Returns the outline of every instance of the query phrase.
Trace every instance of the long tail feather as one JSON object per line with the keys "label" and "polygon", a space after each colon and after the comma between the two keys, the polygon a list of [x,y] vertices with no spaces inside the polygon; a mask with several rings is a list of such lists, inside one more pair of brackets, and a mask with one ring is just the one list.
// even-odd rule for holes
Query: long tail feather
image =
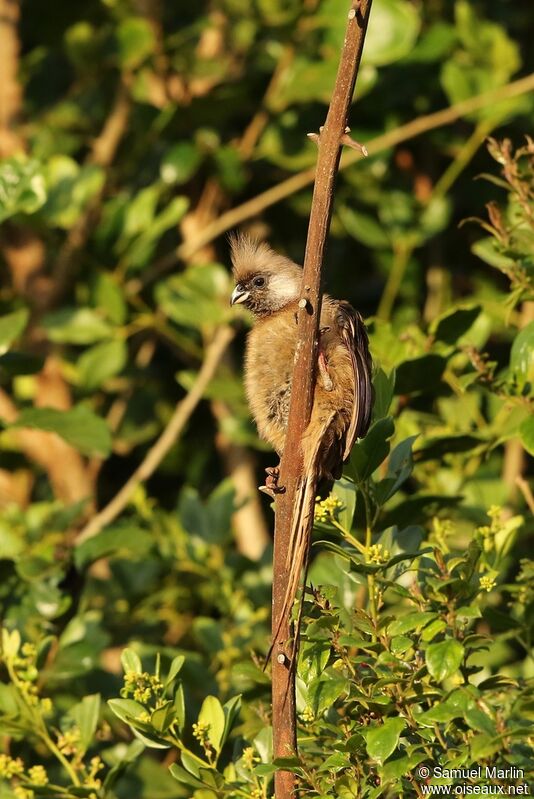
{"label": "long tail feather", "polygon": [[[313,522],[318,476],[318,463],[320,448],[324,434],[330,425],[335,415],[334,411],[323,426],[322,433],[315,438],[311,448],[305,455],[304,471],[303,477],[297,490],[292,518],[292,525],[286,563],[288,578],[286,591],[278,623],[266,660],[267,665],[282,627],[288,624],[294,602],[297,595],[302,573],[306,574]],[[293,644],[290,656],[292,669],[296,664],[296,660],[305,588],[303,584],[299,610],[294,630]]]}

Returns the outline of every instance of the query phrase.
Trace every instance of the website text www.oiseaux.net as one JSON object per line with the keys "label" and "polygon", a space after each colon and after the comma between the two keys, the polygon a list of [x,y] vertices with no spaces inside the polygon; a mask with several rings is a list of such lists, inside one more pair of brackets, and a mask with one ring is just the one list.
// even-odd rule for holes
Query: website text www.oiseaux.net
{"label": "website text www.oiseaux.net", "polygon": [[[431,768],[420,766],[417,770],[417,777],[420,781],[419,786],[420,794],[426,796],[531,796],[532,794],[529,784],[524,780],[524,770],[513,767],[505,769],[478,766],[470,769],[446,769],[438,766]],[[454,780],[448,784],[431,784],[426,781],[430,778]]]}

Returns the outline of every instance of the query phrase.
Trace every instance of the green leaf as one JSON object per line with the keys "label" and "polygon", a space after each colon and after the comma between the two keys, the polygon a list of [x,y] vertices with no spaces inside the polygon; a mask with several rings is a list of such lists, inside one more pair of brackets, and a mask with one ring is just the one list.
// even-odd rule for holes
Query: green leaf
{"label": "green leaf", "polygon": [[127,555],[134,560],[138,560],[148,553],[154,543],[153,536],[148,532],[132,524],[124,523],[109,527],[98,534],[76,545],[74,552],[74,557],[77,568],[82,569],[99,559],[112,556],[117,557]]}
{"label": "green leaf", "polygon": [[26,375],[35,374],[41,370],[44,364],[44,358],[37,356],[15,351],[9,351],[0,356],[0,378],[4,377],[11,378],[20,375]]}
{"label": "green leaf", "polygon": [[193,788],[203,788],[205,784],[192,775],[182,767],[176,764],[172,764],[169,768],[171,775],[179,782]]}
{"label": "green leaf", "polygon": [[162,160],[160,168],[160,172],[163,182],[170,184],[176,184],[180,185],[190,180],[196,172],[202,161],[202,154],[194,143],[190,141],[182,141],[172,146],[167,152]]}
{"label": "green leaf", "polygon": [[398,395],[432,391],[439,383],[444,370],[446,366],[446,358],[435,354],[429,354],[410,360],[404,360],[397,368],[396,374],[395,393]]}
{"label": "green leaf", "polygon": [[154,711],[151,716],[150,722],[153,728],[159,733],[163,733],[167,730],[174,720],[175,716],[175,709],[173,700],[169,700]]}
{"label": "green leaf", "polygon": [[328,670],[318,678],[313,680],[308,687],[309,700],[315,716],[319,716],[333,705],[342,694],[347,692],[349,688],[349,683],[345,678],[335,676]]}
{"label": "green leaf", "polygon": [[142,673],[143,671],[141,660],[138,654],[132,648],[125,648],[121,654],[121,663],[125,673]]}
{"label": "green leaf", "polygon": [[46,316],[43,323],[49,339],[53,342],[79,344],[79,345],[90,344],[110,336],[113,332],[111,327],[94,309],[86,308],[72,309],[68,307]]}
{"label": "green leaf", "polygon": [[437,340],[442,341],[448,344],[452,345],[457,343],[459,338],[465,334],[471,327],[478,317],[481,311],[481,307],[477,305],[461,308],[447,312],[434,321],[430,328],[431,332]]}
{"label": "green leaf", "polygon": [[112,441],[106,422],[84,406],[79,405],[69,410],[63,411],[52,408],[31,408],[23,410],[15,423],[10,426],[20,428],[27,427],[43,430],[57,434],[82,454],[106,457],[110,453]]}
{"label": "green leaf", "polygon": [[396,636],[416,630],[419,630],[430,622],[437,618],[437,614],[429,611],[416,611],[408,614],[390,623],[388,627],[388,634],[391,636]]}
{"label": "green leaf", "polygon": [[154,32],[150,22],[141,17],[137,17],[129,16],[120,23],[117,30],[117,35],[120,65],[124,68],[133,69],[137,67],[154,51],[156,42]]}
{"label": "green leaf", "polygon": [[392,370],[388,376],[380,367],[373,377],[374,400],[373,407],[373,421],[385,418],[387,415],[393,399],[396,376],[395,370]]}
{"label": "green leaf", "polygon": [[184,694],[183,685],[179,683],[175,693],[174,700],[174,710],[179,730],[183,730],[185,723],[185,698]]}
{"label": "green leaf", "polygon": [[534,383],[534,321],[532,321],[521,330],[516,337],[512,345],[510,360],[510,370],[512,378],[518,383],[520,388],[523,388],[527,382]]}
{"label": "green leaf", "polygon": [[395,494],[402,485],[410,476],[413,468],[412,446],[418,436],[414,435],[409,437],[397,445],[391,454],[388,463],[388,471],[386,477],[377,484],[375,492],[376,501],[380,505],[382,505]]}
{"label": "green leaf", "polygon": [[223,710],[225,718],[225,724],[220,746],[222,748],[224,745],[239,714],[241,707],[242,699],[241,695],[237,695],[228,700],[223,706]]}
{"label": "green leaf", "polygon": [[461,664],[464,656],[464,647],[457,639],[448,639],[438,643],[430,644],[426,650],[425,655],[425,659],[428,670],[431,676],[437,680],[442,681],[456,672]]}
{"label": "green leaf", "polygon": [[2,641],[2,653],[4,658],[11,659],[17,656],[19,650],[21,645],[21,637],[19,631],[16,629],[9,631],[6,627],[2,627],[1,635]]}
{"label": "green leaf", "polygon": [[350,531],[352,527],[353,518],[356,506],[356,500],[357,494],[356,487],[353,482],[344,477],[334,483],[331,494],[335,497],[343,504],[337,514],[338,521],[344,529]]}
{"label": "green leaf", "polygon": [[228,317],[228,308],[230,289],[228,274],[219,264],[207,264],[188,269],[183,274],[178,274],[159,284],[156,289],[156,300],[163,310],[172,320],[181,325],[194,328],[201,329],[210,324],[214,325],[223,321]]}
{"label": "green leaf", "polygon": [[95,389],[111,377],[120,373],[126,364],[128,352],[126,344],[123,339],[119,339],[100,343],[85,351],[78,360],[77,365],[81,382],[84,387],[89,390]]}
{"label": "green leaf", "polygon": [[93,198],[101,191],[105,180],[105,171],[100,167],[94,164],[80,166],[74,159],[62,154],[53,156],[47,163],[45,172],[48,188],[48,198],[42,210],[42,214],[51,225],[66,229],[72,228]]}
{"label": "green leaf", "polygon": [[170,665],[169,671],[166,678],[165,685],[166,686],[170,685],[175,679],[180,672],[185,662],[185,658],[183,655],[179,655],[174,657]]}
{"label": "green leaf", "polygon": [[36,160],[25,160],[16,157],[4,160],[0,163],[0,222],[20,213],[29,215],[35,213],[46,201],[46,194],[45,181],[41,170],[41,166]]}
{"label": "green leaf", "polygon": [[420,29],[421,19],[420,15],[415,7],[404,0],[375,0],[372,7],[369,26],[366,36],[364,62],[379,66],[391,63],[409,54],[413,47]]}
{"label": "green leaf", "polygon": [[146,265],[152,256],[159,240],[164,233],[178,224],[187,211],[189,204],[188,197],[179,196],[173,198],[155,218],[147,229],[129,245],[125,257],[129,267],[133,269],[139,269]]}
{"label": "green leaf", "polygon": [[371,248],[381,248],[386,249],[390,247],[390,239],[385,228],[372,216],[358,212],[347,206],[341,206],[338,211],[339,216],[343,225],[348,233],[354,238]]}
{"label": "green leaf", "polygon": [[519,431],[521,442],[526,451],[531,455],[534,456],[534,417],[530,416],[525,419],[520,426]]}
{"label": "green leaf", "polygon": [[353,448],[350,457],[350,465],[358,482],[362,482],[370,477],[375,470],[382,462],[388,454],[390,447],[388,439],[394,434],[394,425],[391,417],[386,417],[375,422],[370,429],[364,438],[356,443]]}
{"label": "green leaf", "polygon": [[219,753],[222,743],[226,720],[223,708],[217,697],[211,695],[206,697],[202,705],[198,718],[199,723],[209,725],[207,736],[209,741],[217,752]]}
{"label": "green leaf", "polygon": [[105,316],[112,322],[117,325],[122,325],[126,320],[128,311],[121,286],[115,281],[111,275],[105,272],[102,272],[97,275],[92,286],[92,300],[95,307],[104,312]]}
{"label": "green leaf", "polygon": [[81,701],[70,710],[69,714],[73,719],[80,732],[80,747],[83,752],[87,751],[93,742],[93,738],[97,728],[99,718],[101,699],[99,694],[86,695]]}
{"label": "green leaf", "polygon": [[107,704],[115,715],[122,721],[130,725],[132,721],[135,721],[140,715],[145,713],[145,708],[139,703],[131,699],[124,699],[110,699]]}
{"label": "green leaf", "polygon": [[400,718],[389,718],[381,725],[370,729],[364,733],[366,741],[366,746],[368,754],[371,758],[381,763],[383,763],[397,748],[400,736],[406,726],[406,722]]}
{"label": "green leaf", "polygon": [[22,309],[1,317],[0,318],[0,355],[5,354],[9,348],[12,342],[18,338],[25,328],[28,322],[29,317],[29,313],[27,309]]}
{"label": "green leaf", "polygon": [[[374,0],[372,7],[366,38],[363,61],[366,65],[381,66],[391,63],[410,53],[418,35],[421,17],[417,9],[405,0]],[[328,44],[334,48],[336,53],[340,51],[346,26],[347,5],[340,0],[325,0],[320,7],[319,19],[328,29]]]}

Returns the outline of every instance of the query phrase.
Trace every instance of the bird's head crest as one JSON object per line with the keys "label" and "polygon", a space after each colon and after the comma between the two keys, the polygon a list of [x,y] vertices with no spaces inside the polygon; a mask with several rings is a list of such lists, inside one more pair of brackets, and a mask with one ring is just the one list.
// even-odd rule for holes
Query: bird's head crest
{"label": "bird's head crest", "polygon": [[231,299],[232,304],[242,303],[258,316],[266,316],[279,310],[299,298],[302,275],[302,269],[288,258],[277,253],[265,242],[261,242],[241,234],[230,237],[231,256],[236,286]]}

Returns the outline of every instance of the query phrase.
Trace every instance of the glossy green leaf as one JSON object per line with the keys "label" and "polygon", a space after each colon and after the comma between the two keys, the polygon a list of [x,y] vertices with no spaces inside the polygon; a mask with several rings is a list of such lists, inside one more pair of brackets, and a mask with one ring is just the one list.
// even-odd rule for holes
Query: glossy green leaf
{"label": "glossy green leaf", "polygon": [[208,739],[216,751],[220,751],[221,744],[225,727],[225,716],[223,708],[219,700],[213,696],[207,696],[203,701],[198,718],[198,723],[208,725],[209,729],[207,735]]}
{"label": "glossy green leaf", "polygon": [[427,647],[425,654],[425,661],[430,674],[437,680],[442,681],[456,672],[461,664],[464,656],[464,648],[460,641],[453,639],[447,639],[442,642],[431,644]]}
{"label": "glossy green leaf", "polygon": [[524,327],[517,335],[513,341],[510,358],[510,371],[513,378],[522,388],[527,382],[534,383],[534,320]]}
{"label": "glossy green leaf", "polygon": [[390,447],[388,439],[393,435],[394,429],[393,421],[391,417],[379,420],[374,423],[364,438],[356,443],[353,448],[350,457],[350,465],[355,477],[358,482],[369,478],[374,471],[382,462],[389,452]]}
{"label": "glossy green leaf", "polygon": [[382,763],[394,752],[398,745],[401,734],[406,726],[406,720],[399,718],[388,718],[382,725],[370,728],[365,734],[367,752],[370,757]]}
{"label": "glossy green leaf", "polygon": [[142,673],[143,670],[141,660],[137,652],[130,648],[126,648],[121,654],[121,663],[125,673]]}
{"label": "glossy green leaf", "polygon": [[80,732],[80,748],[84,753],[91,746],[97,727],[100,713],[101,699],[99,694],[87,695],[73,708],[69,712]]}

